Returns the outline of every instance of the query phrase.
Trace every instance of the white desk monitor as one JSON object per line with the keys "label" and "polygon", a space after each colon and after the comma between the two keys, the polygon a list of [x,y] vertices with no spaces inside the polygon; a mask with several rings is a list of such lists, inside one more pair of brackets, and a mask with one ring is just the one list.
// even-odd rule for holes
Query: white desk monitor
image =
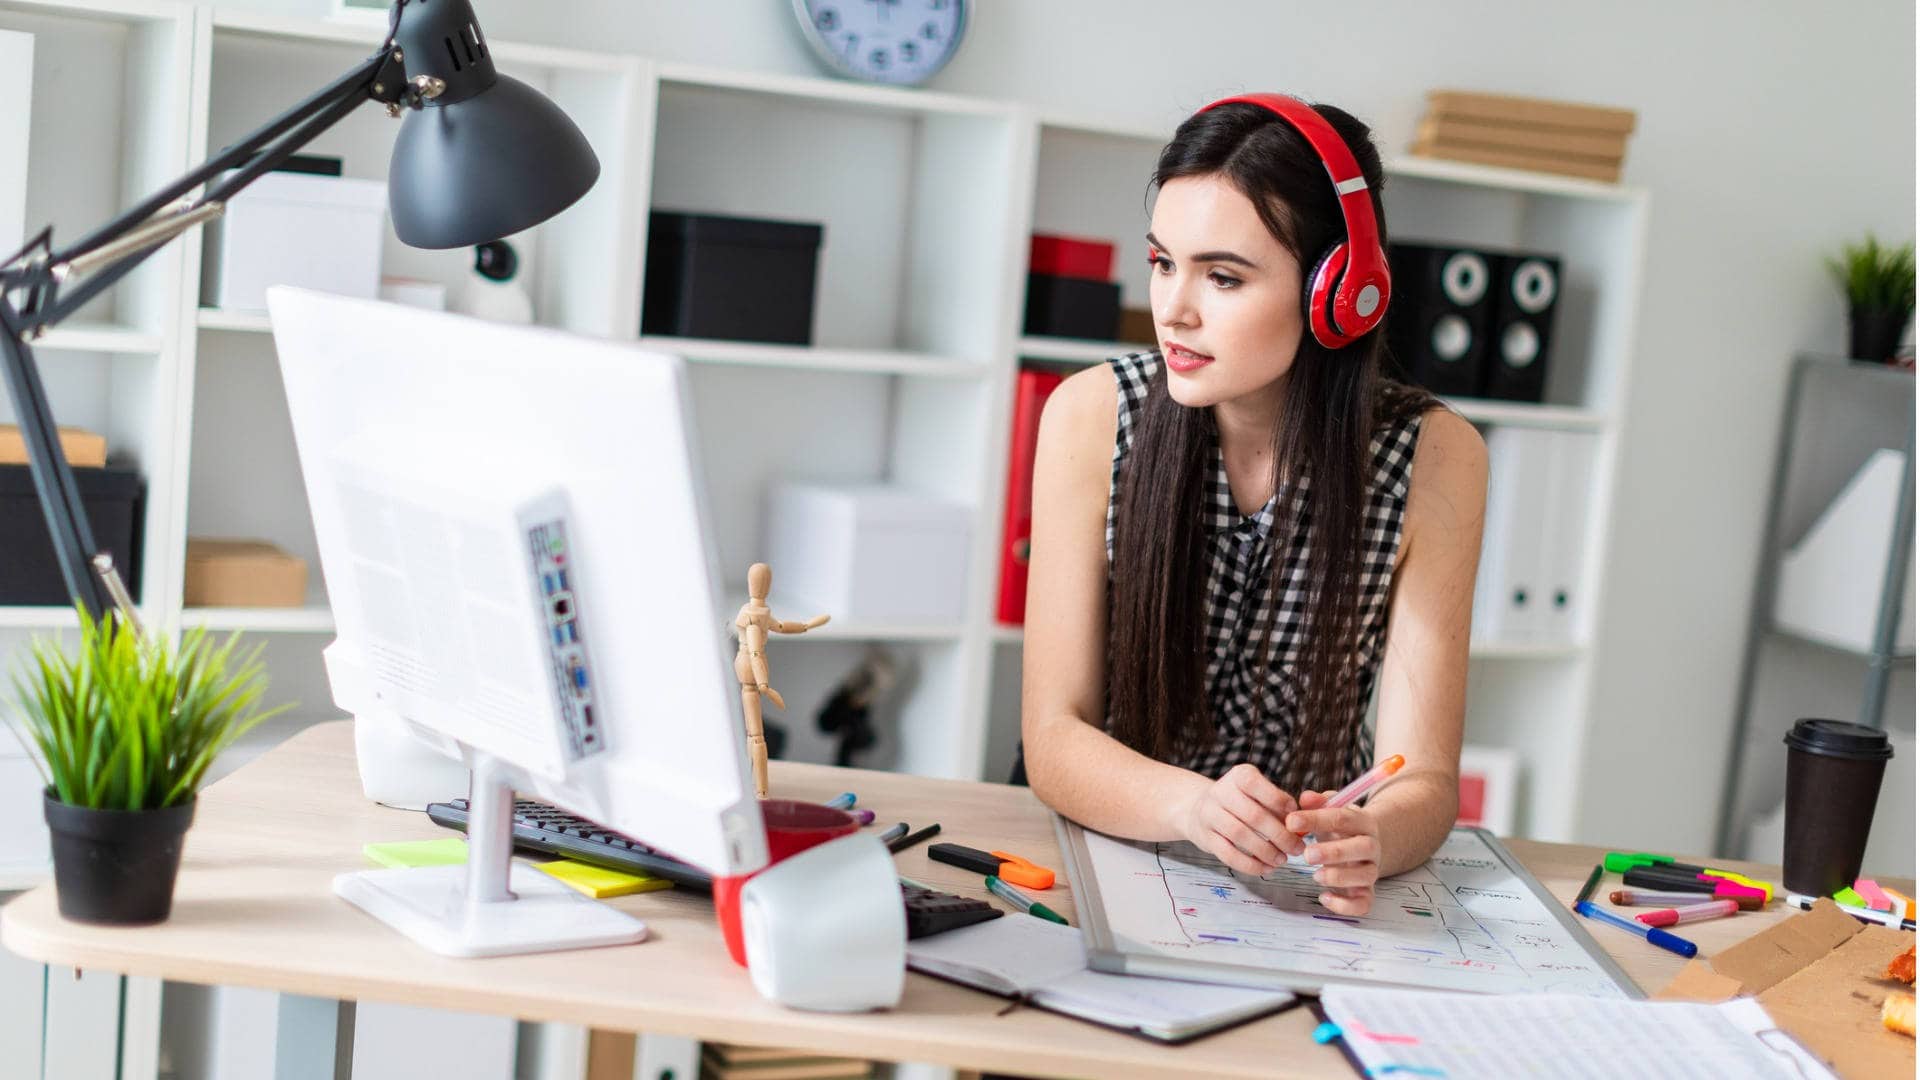
{"label": "white desk monitor", "polygon": [[510,860],[511,793],[523,791],[643,840],[719,876],[749,873],[767,864],[764,828],[747,769],[738,693],[722,621],[682,361],[626,344],[288,288],[269,290],[269,310],[338,639],[364,677],[332,680],[337,705],[352,714],[394,714],[424,738],[454,742],[472,770],[468,867],[360,871],[336,878],[335,892],[439,952],[486,955],[640,941],[644,925]]}

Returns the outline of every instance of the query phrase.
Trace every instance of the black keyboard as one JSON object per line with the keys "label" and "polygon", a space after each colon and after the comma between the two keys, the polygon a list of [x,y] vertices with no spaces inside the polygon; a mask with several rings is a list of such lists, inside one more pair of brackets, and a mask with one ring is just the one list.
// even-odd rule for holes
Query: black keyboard
{"label": "black keyboard", "polygon": [[[525,799],[515,799],[512,835],[516,849],[550,854],[629,873],[648,874],[673,881],[676,885],[710,893],[713,879],[706,871],[678,860],[646,844],[546,803]],[[999,917],[1003,912],[982,900],[901,883],[910,940]],[[470,801],[458,799],[427,805],[428,818],[443,827],[465,832]]]}

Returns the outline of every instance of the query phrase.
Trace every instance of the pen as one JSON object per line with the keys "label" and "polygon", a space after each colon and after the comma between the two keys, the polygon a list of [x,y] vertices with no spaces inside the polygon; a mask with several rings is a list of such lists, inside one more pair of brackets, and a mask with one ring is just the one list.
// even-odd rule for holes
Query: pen
{"label": "pen", "polygon": [[[1916,922],[1912,919],[1904,919],[1895,913],[1875,911],[1867,908],[1846,904],[1841,904],[1836,901],[1834,905],[1842,911],[1863,921],[1902,930],[1915,930]],[[1787,903],[1802,910],[1811,910],[1817,898],[1787,892],[1784,897]]]}
{"label": "pen", "polygon": [[1635,920],[1652,927],[1665,927],[1733,915],[1741,909],[1735,900],[1714,900],[1644,912],[1637,915]]}
{"label": "pen", "polygon": [[[1701,903],[1705,894],[1687,891],[1668,891],[1637,888],[1614,889],[1609,895],[1610,902],[1618,906],[1672,908]],[[1721,898],[1734,901],[1741,910],[1759,910],[1764,906],[1759,896],[1750,895]]]}
{"label": "pen", "polygon": [[896,854],[913,846],[930,837],[938,834],[941,827],[937,822],[919,830],[891,841],[887,844],[889,852]]}
{"label": "pen", "polygon": [[909,828],[907,823],[901,822],[890,827],[879,835],[879,839],[885,844],[889,844],[905,835]]}
{"label": "pen", "polygon": [[990,892],[1006,901],[1025,913],[1062,925],[1069,925],[1066,919],[1050,909],[1026,896],[994,875],[988,875],[985,879],[986,886]]}
{"label": "pen", "polygon": [[1597,864],[1577,896],[1576,903],[1583,902],[1590,900],[1597,887],[1604,870],[1604,865]]}
{"label": "pen", "polygon": [[854,792],[844,792],[826,803],[831,808],[842,810],[850,810],[856,805],[857,797]]}
{"label": "pen", "polygon": [[1697,953],[1697,946],[1692,942],[1663,930],[1650,927],[1618,917],[1596,906],[1590,901],[1581,901],[1576,906],[1576,911],[1582,915],[1641,936],[1653,944],[1684,957],[1691,958]]}

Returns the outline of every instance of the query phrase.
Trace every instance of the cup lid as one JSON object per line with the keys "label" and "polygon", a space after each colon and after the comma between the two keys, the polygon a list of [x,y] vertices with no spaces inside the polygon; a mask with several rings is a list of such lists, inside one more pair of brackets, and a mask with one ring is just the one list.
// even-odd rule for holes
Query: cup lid
{"label": "cup lid", "polygon": [[1808,753],[1859,760],[1887,760],[1894,756],[1893,748],[1885,731],[1849,722],[1817,718],[1807,718],[1796,721],[1784,740],[1790,748]]}

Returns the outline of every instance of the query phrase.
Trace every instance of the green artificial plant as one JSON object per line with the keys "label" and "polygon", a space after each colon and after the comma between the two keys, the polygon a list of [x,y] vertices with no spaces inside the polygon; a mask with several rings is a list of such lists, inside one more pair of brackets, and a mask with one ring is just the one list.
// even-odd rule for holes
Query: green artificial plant
{"label": "green artificial plant", "polygon": [[120,810],[158,809],[191,800],[212,761],[241,735],[290,706],[262,710],[259,702],[268,685],[259,645],[240,653],[237,631],[216,643],[202,627],[186,631],[177,646],[136,631],[111,612],[98,619],[80,609],[80,650],[72,656],[55,641],[35,640],[29,660],[14,675],[27,737],[37,751],[36,762],[55,799],[74,806]]}
{"label": "green artificial plant", "polygon": [[1827,259],[1828,267],[1845,292],[1852,309],[1859,311],[1910,314],[1915,310],[1916,282],[1915,246],[1911,241],[1899,247],[1884,247],[1869,233],[1861,244],[1844,244],[1840,257]]}

